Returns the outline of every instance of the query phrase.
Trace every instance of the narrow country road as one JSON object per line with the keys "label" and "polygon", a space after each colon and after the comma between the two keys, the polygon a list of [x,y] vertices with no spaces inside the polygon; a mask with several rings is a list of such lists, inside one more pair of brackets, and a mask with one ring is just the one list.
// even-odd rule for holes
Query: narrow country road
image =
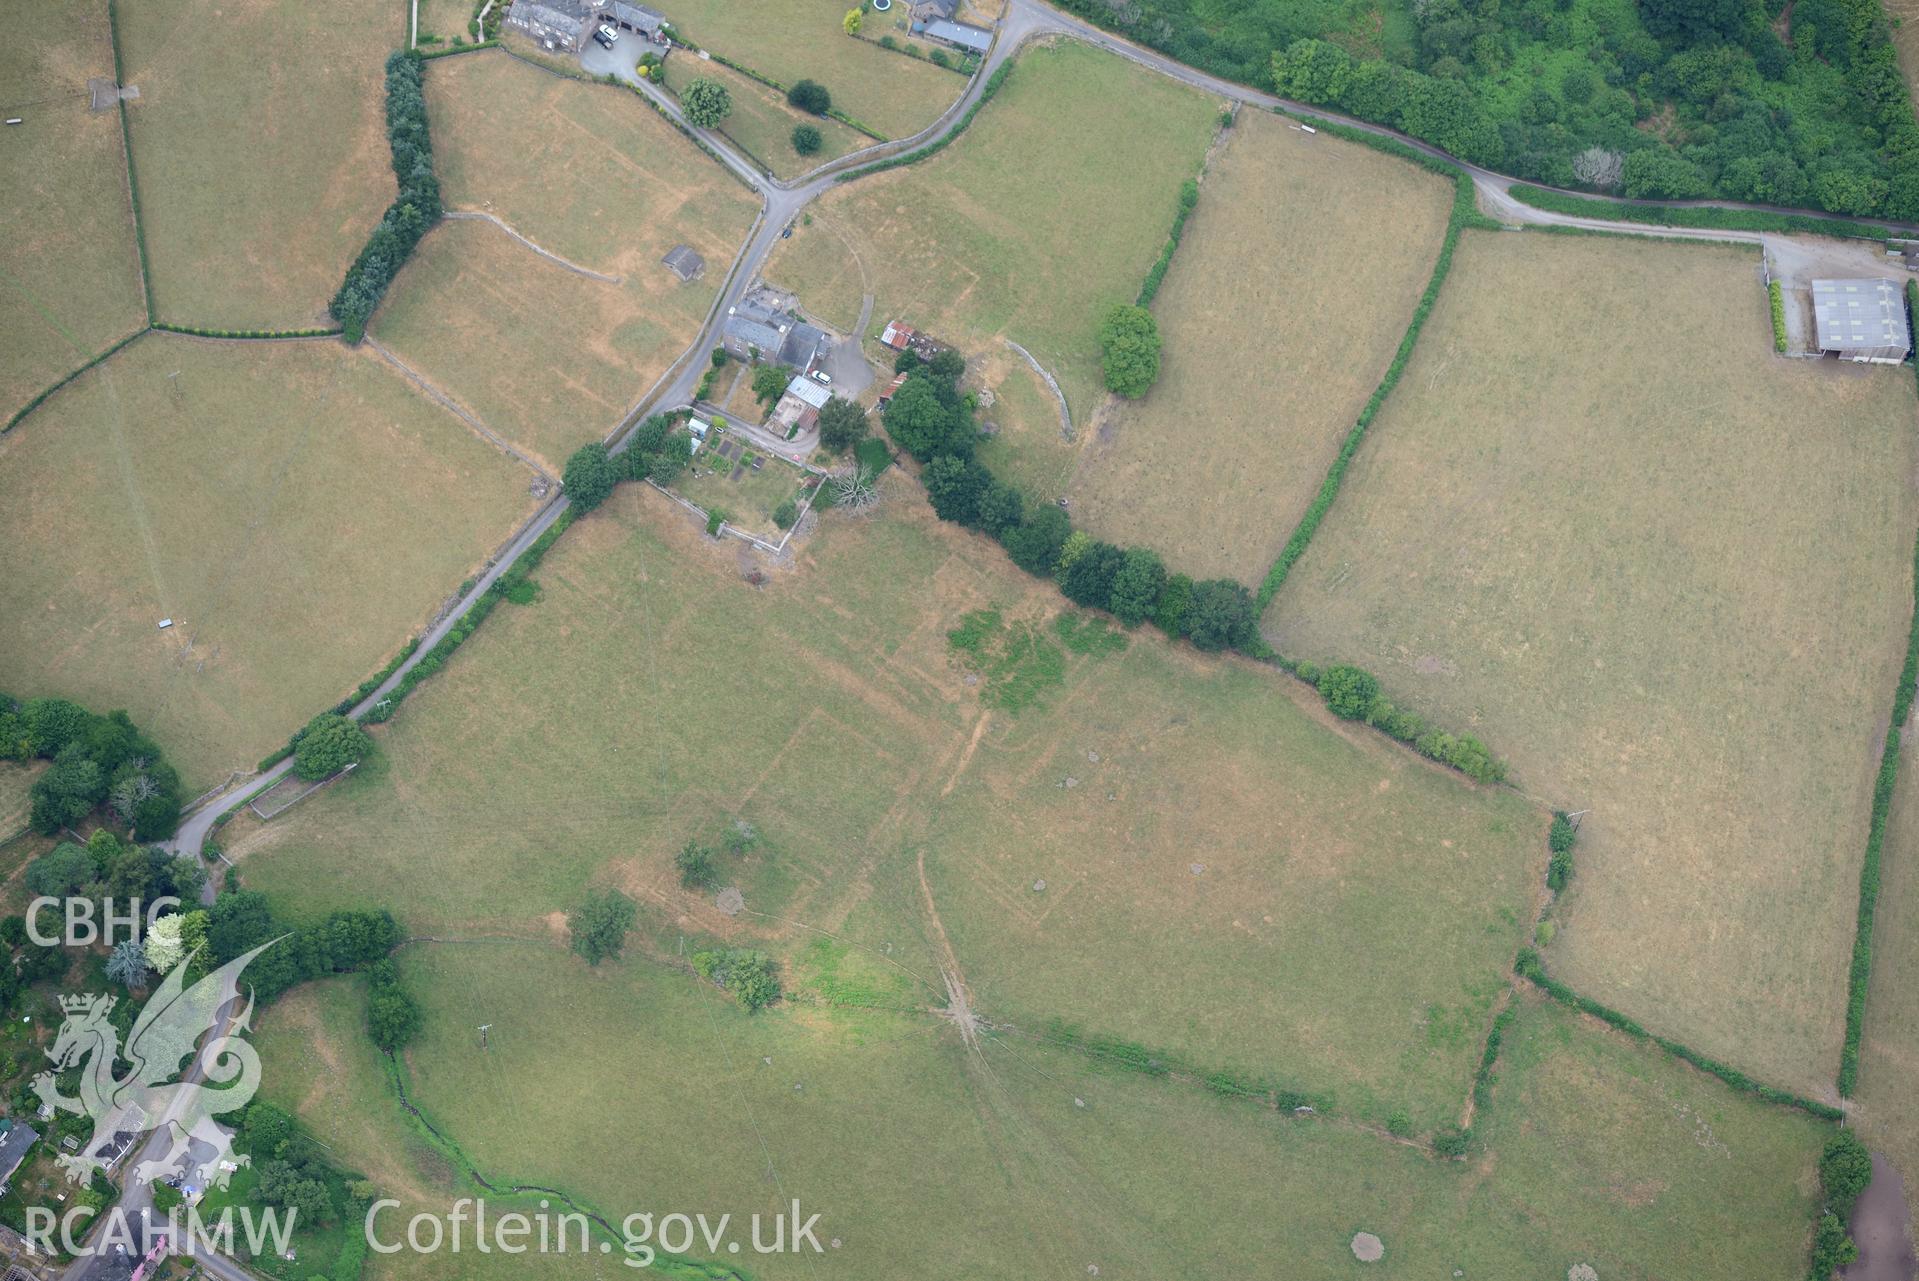
{"label": "narrow country road", "polygon": [[[638,49],[622,45],[617,55],[590,45],[581,65],[594,75],[614,73],[633,85],[672,120],[702,142],[762,198],[762,212],[736,258],[705,325],[690,346],[613,433],[609,449],[622,452],[635,424],[653,411],[689,405],[726,316],[756,280],[787,226],[813,201],[838,184],[844,173],[925,144],[951,128],[978,102],[991,75],[1034,39],[1057,35],[1083,41],[1206,92],[1251,106],[1282,109],[1305,118],[1333,122],[1396,140],[1423,153],[1460,166],[1472,176],[1482,207],[1494,218],[1517,225],[1554,225],[1637,235],[1767,244],[1771,233],[1674,228],[1561,214],[1529,207],[1510,195],[1515,179],[1458,160],[1431,145],[1392,130],[1211,76],[1032,0],[1008,0],[992,48],[962,94],[938,119],[913,136],[861,149],[787,182],[766,177],[717,133],[689,125],[672,96],[632,72]],[[412,656],[351,712],[360,717],[389,693],[570,504],[562,492],[540,511],[442,620],[426,633]],[[213,796],[186,818],[166,848],[198,856],[216,821],[265,786],[284,778],[292,766],[289,760]],[[1731,202],[1611,202],[1622,205],[1712,206],[1789,213],[1807,212]],[[1887,223],[1888,230],[1919,231]]]}

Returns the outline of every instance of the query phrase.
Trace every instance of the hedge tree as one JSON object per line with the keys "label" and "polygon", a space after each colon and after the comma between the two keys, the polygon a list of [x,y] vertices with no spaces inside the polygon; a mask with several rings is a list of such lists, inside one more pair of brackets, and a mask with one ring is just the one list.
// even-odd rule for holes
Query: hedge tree
{"label": "hedge tree", "polygon": [[372,739],[357,723],[345,715],[329,712],[314,717],[300,735],[294,750],[295,773],[300,777],[312,781],[322,780],[363,759],[372,747]]}
{"label": "hedge tree", "polygon": [[601,505],[612,492],[620,477],[621,467],[610,458],[603,444],[592,442],[574,451],[565,464],[562,480],[563,488],[577,511],[584,513]]}
{"label": "hedge tree", "polygon": [[1155,384],[1159,373],[1161,342],[1155,319],[1150,311],[1141,306],[1121,304],[1109,309],[1098,328],[1098,339],[1102,353],[1102,368],[1107,389],[1129,399],[1141,398]]}
{"label": "hedge tree", "polygon": [[831,108],[830,92],[822,85],[810,79],[799,79],[788,89],[787,98],[789,105],[815,115],[825,115]]}

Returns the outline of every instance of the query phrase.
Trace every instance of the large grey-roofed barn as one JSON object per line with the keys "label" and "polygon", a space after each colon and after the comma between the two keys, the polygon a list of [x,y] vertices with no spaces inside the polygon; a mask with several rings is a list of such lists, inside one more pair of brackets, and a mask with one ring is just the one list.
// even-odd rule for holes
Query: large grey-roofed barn
{"label": "large grey-roofed barn", "polygon": [[1820,351],[1834,353],[1847,360],[1877,363],[1896,363],[1904,359],[1911,345],[1903,289],[1898,281],[1887,279],[1825,279],[1812,281],[1817,346]]}

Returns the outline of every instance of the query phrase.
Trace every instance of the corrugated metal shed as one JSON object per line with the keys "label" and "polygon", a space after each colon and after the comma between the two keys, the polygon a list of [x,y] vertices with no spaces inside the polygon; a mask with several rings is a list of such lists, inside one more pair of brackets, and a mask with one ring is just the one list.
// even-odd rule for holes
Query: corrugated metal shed
{"label": "corrugated metal shed", "polygon": [[1849,360],[1877,363],[1896,363],[1904,359],[1911,345],[1903,289],[1898,281],[1889,279],[1827,279],[1812,281],[1817,347],[1823,352],[1831,352]]}

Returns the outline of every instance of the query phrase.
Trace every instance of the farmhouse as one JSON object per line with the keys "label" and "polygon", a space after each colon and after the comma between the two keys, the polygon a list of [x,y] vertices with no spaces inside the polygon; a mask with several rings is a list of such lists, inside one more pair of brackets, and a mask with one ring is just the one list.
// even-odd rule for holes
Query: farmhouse
{"label": "farmhouse", "polygon": [[1817,279],[1812,282],[1817,350],[1854,362],[1896,364],[1904,360],[1911,346],[1903,288],[1898,281],[1887,279]]}
{"label": "farmhouse", "polygon": [[506,18],[507,25],[526,34],[548,49],[578,52],[590,32],[602,24],[637,34],[654,44],[669,45],[666,17],[659,12],[619,0],[515,0]]}
{"label": "farmhouse", "polygon": [[0,1136],[0,1190],[4,1190],[34,1144],[39,1140],[40,1136],[33,1128],[23,1122],[12,1121]]}
{"label": "farmhouse", "polygon": [[705,265],[702,257],[688,246],[681,244],[673,247],[661,261],[683,282],[689,282],[696,279],[703,273]]}
{"label": "farmhouse", "polygon": [[722,348],[737,359],[759,359],[793,366],[801,375],[810,374],[824,352],[827,341],[825,333],[812,325],[797,321],[749,302],[743,302],[730,309],[722,331]]}

